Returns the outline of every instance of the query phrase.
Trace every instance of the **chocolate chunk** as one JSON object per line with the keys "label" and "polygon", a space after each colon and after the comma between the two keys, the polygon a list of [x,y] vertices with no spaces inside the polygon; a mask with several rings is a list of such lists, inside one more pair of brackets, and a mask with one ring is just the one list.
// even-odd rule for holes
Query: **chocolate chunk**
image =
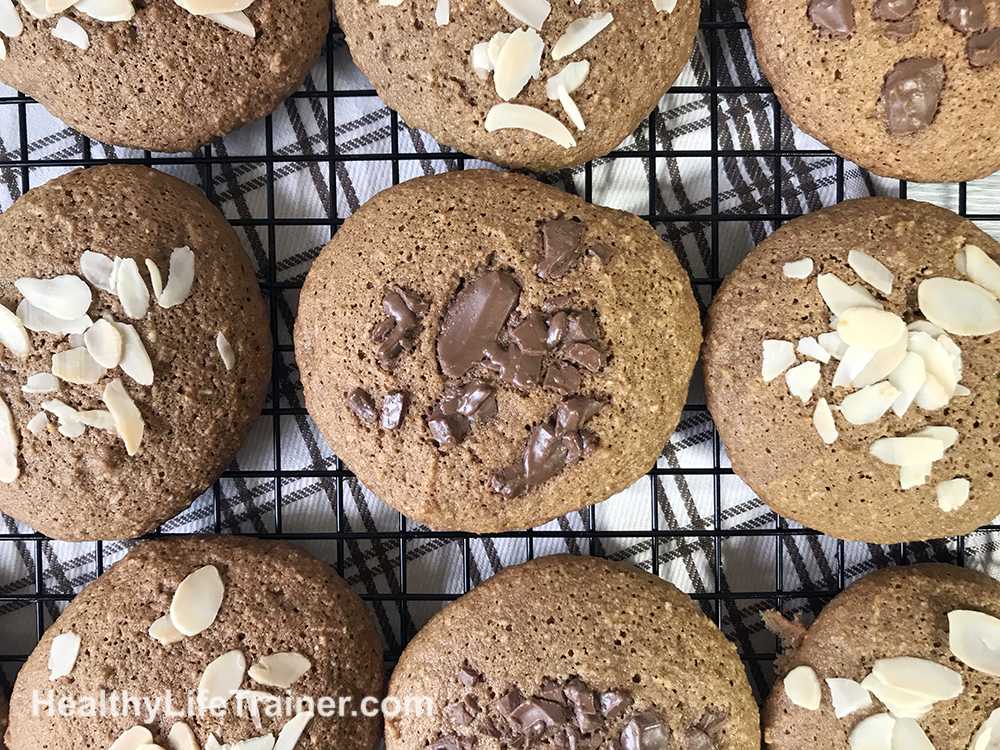
{"label": "chocolate chunk", "polygon": [[544,317],[541,312],[536,310],[530,314],[515,328],[511,332],[511,338],[526,355],[545,355],[548,349],[546,342],[548,332]]}
{"label": "chocolate chunk", "polygon": [[579,262],[584,252],[582,240],[587,228],[578,221],[563,219],[547,221],[542,225],[543,247],[543,256],[537,267],[538,277],[551,280],[560,279],[572,270]]}
{"label": "chocolate chunk", "polygon": [[730,716],[729,712],[723,709],[712,708],[706,711],[699,720],[696,726],[703,731],[710,734],[720,732]]}
{"label": "chocolate chunk", "polygon": [[449,378],[460,378],[472,367],[482,361],[485,352],[496,345],[498,336],[519,299],[520,289],[513,277],[505,272],[489,271],[476,279],[458,293],[445,314],[437,344],[439,363],[443,373]]}
{"label": "chocolate chunk", "polygon": [[589,420],[599,412],[603,405],[595,399],[584,396],[578,396],[560,402],[556,407],[555,414],[557,427],[561,433],[578,432]]}
{"label": "chocolate chunk", "polygon": [[565,686],[565,695],[574,707],[574,718],[581,732],[585,734],[590,734],[599,728],[603,722],[598,710],[595,693],[580,678],[572,678]]}
{"label": "chocolate chunk", "polygon": [[512,711],[510,716],[519,726],[522,732],[528,733],[531,728],[534,734],[540,734],[549,728],[566,723],[567,717],[565,709],[557,703],[536,698],[532,698],[523,702]]}
{"label": "chocolate chunk", "polygon": [[470,750],[475,746],[475,742],[473,738],[462,737],[452,734],[440,738],[430,745],[430,750]]}
{"label": "chocolate chunk", "polygon": [[613,720],[621,716],[632,705],[632,698],[622,691],[618,690],[612,690],[601,694],[600,699],[601,712],[607,720]]}
{"label": "chocolate chunk", "polygon": [[980,68],[995,64],[1000,62],[1000,28],[995,28],[971,37],[967,42],[967,54],[970,66]]}
{"label": "chocolate chunk", "polygon": [[510,498],[518,497],[528,492],[529,488],[523,470],[523,462],[516,462],[510,466],[494,474],[491,480],[491,486],[494,492]]}
{"label": "chocolate chunk", "polygon": [[555,363],[547,369],[543,385],[547,389],[556,391],[560,393],[565,394],[576,392],[580,386],[582,378],[580,372],[574,365],[567,363]]}
{"label": "chocolate chunk", "polygon": [[382,413],[382,427],[389,430],[394,430],[399,428],[402,424],[405,418],[408,407],[409,399],[407,392],[395,391],[386,395],[384,399]]}
{"label": "chocolate chunk", "polygon": [[428,302],[422,297],[399,286],[395,286],[395,291],[403,300],[406,306],[416,315],[423,315],[429,312],[430,306]]}
{"label": "chocolate chunk", "polygon": [[377,352],[376,358],[380,366],[387,371],[393,371],[402,353],[413,348],[419,328],[419,321],[417,315],[411,307],[407,300],[419,310],[424,310],[428,308],[418,296],[397,287],[396,291],[387,289],[383,298],[383,307],[389,315],[373,328],[371,335],[374,342],[381,344]]}
{"label": "chocolate chunk", "polygon": [[588,249],[588,253],[599,258],[603,265],[607,265],[613,257],[613,250],[604,244],[597,243]]}
{"label": "chocolate chunk", "polygon": [[550,701],[558,703],[561,705],[566,705],[567,701],[564,691],[563,686],[553,680],[548,680],[542,686],[537,693],[537,697]]}
{"label": "chocolate chunk", "polygon": [[567,333],[565,339],[565,343],[586,342],[599,338],[600,333],[594,313],[589,311],[569,313]]}
{"label": "chocolate chunk", "polygon": [[684,740],[684,750],[715,750],[715,744],[708,734],[696,726],[692,726],[686,730]]}
{"label": "chocolate chunk", "polygon": [[573,303],[573,298],[568,295],[562,295],[547,299],[543,302],[542,309],[546,314],[552,314],[561,311],[568,311],[571,307]]}
{"label": "chocolate chunk", "polygon": [[396,325],[396,321],[391,317],[386,317],[374,326],[371,333],[372,341],[376,343],[382,343],[386,341]]}
{"label": "chocolate chunk", "polygon": [[968,34],[985,31],[988,24],[988,12],[984,0],[941,0],[941,3],[938,16],[941,21],[948,24],[957,31],[964,34]]}
{"label": "chocolate chunk", "polygon": [[471,694],[466,694],[462,700],[462,703],[469,714],[474,717],[479,715],[482,710],[475,696]]}
{"label": "chocolate chunk", "polygon": [[919,132],[930,125],[938,111],[945,80],[945,67],[939,60],[928,58],[909,58],[899,62],[885,78],[882,93],[889,133],[893,135],[905,135]]}
{"label": "chocolate chunk", "polygon": [[476,422],[486,421],[497,413],[497,406],[495,390],[485,382],[477,379],[472,381],[464,386],[457,398],[456,407],[456,412]]}
{"label": "chocolate chunk", "polygon": [[521,351],[517,344],[513,343],[506,349],[497,347],[488,352],[487,367],[497,372],[499,377],[502,381],[519,389],[527,391],[538,386],[541,381],[541,371],[542,357],[527,354]]}
{"label": "chocolate chunk", "polygon": [[467,665],[465,665],[457,672],[457,679],[459,683],[467,687],[472,687],[482,679],[482,675]]}
{"label": "chocolate chunk", "polygon": [[875,0],[873,12],[874,16],[877,20],[890,21],[900,21],[911,15],[916,8],[919,0]]}
{"label": "chocolate chunk", "polygon": [[885,35],[890,38],[899,43],[903,43],[915,37],[920,28],[920,23],[919,19],[916,15],[912,15],[900,21],[892,21],[886,22],[884,30]]}
{"label": "chocolate chunk", "polygon": [[497,727],[493,720],[489,716],[484,715],[480,724],[481,731],[489,736],[496,738],[500,737],[502,733]]}
{"label": "chocolate chunk", "polygon": [[854,9],[852,0],[809,0],[808,9],[808,17],[820,32],[828,35],[836,39],[844,39],[850,37],[855,31]]}
{"label": "chocolate chunk", "polygon": [[374,400],[368,392],[360,388],[356,388],[348,394],[347,402],[349,407],[361,421],[365,422],[374,423],[378,421],[379,414]]}
{"label": "chocolate chunk", "polygon": [[546,423],[534,427],[530,435],[524,457],[524,473],[529,486],[538,486],[559,474],[566,466],[566,449],[554,427]]}
{"label": "chocolate chunk", "polygon": [[468,433],[471,426],[468,418],[455,412],[449,413],[443,408],[441,403],[434,407],[427,421],[427,425],[433,439],[441,445],[449,447],[454,447],[464,440]]}
{"label": "chocolate chunk", "polygon": [[457,703],[446,706],[444,713],[452,725],[457,727],[462,726],[462,727],[470,725],[473,721],[474,717],[466,708],[462,703]]}
{"label": "chocolate chunk", "polygon": [[546,344],[549,349],[553,349],[562,343],[568,330],[569,318],[568,313],[564,311],[560,311],[551,316],[548,322],[548,331],[546,340]]}
{"label": "chocolate chunk", "polygon": [[670,731],[661,718],[652,710],[647,710],[635,714],[622,730],[621,737],[621,744],[622,750],[669,750],[671,746]]}
{"label": "chocolate chunk", "polygon": [[600,372],[603,368],[605,363],[604,358],[601,352],[593,346],[586,343],[579,342],[571,344],[565,351],[564,355],[566,359],[592,372]]}
{"label": "chocolate chunk", "polygon": [[506,692],[497,699],[496,704],[497,709],[504,717],[509,718],[517,707],[524,702],[524,697],[517,686],[511,685]]}

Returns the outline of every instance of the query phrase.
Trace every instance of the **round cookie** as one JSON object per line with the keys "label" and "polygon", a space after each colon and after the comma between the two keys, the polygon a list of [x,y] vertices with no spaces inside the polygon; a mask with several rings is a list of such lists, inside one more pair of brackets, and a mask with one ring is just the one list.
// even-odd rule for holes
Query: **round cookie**
{"label": "round cookie", "polygon": [[[701,11],[696,0],[519,0],[480,0],[470,3],[451,2],[448,24],[440,26],[436,14],[450,3],[390,3],[377,0],[335,0],[336,13],[356,65],[372,81],[380,97],[411,126],[425,130],[441,143],[505,167],[542,172],[573,166],[609,153],[630,136],[675,80],[690,57]],[[568,110],[558,98],[558,83],[565,83]],[[525,128],[532,118],[543,120],[542,132]],[[509,38],[514,42],[506,57],[502,52]],[[550,85],[570,65],[568,72]]]}
{"label": "round cookie", "polygon": [[482,170],[418,178],[380,193],[347,221],[315,262],[302,290],[294,342],[308,410],[333,449],[373,492],[409,517],[432,528],[483,533],[527,528],[607,498],[631,485],[653,465],[680,417],[698,350],[698,312],[687,277],[673,252],[645,222],[630,214],[598,207],[522,176]]}
{"label": "round cookie", "polygon": [[[710,308],[703,351],[708,404],[735,470],[760,497],[780,514],[835,537],[883,544],[967,534],[1000,514],[1000,487],[996,473],[1000,412],[996,397],[996,364],[1000,356],[1000,338],[988,332],[977,335],[953,318],[975,307],[994,317],[988,328],[1000,327],[1000,302],[958,270],[956,257],[975,245],[977,264],[999,271],[989,256],[1000,257],[1000,245],[970,222],[949,211],[927,204],[888,198],[854,200],[801,217],[782,227],[756,248],[724,282]],[[769,350],[770,382],[764,381],[764,348]],[[834,320],[845,308],[855,310],[845,318]],[[864,281],[855,268],[886,291]],[[848,351],[844,337],[856,344]]]}
{"label": "round cookie", "polygon": [[782,0],[747,0],[747,13],[760,66],[772,84],[780,104],[798,126],[842,156],[883,176],[926,182],[955,182],[985,177],[1000,168],[1000,141],[996,137],[996,123],[1000,113],[1000,7],[983,0]]}
{"label": "round cookie", "polygon": [[[219,536],[199,536],[142,543],[86,589],[69,606],[44,635],[17,677],[11,703],[9,739],[12,750],[30,750],[57,747],[109,747],[125,732],[142,723],[153,736],[144,741],[164,747],[182,747],[166,741],[176,723],[186,723],[200,747],[211,748],[210,735],[225,746],[270,734],[277,738],[312,698],[315,708],[297,746],[373,750],[381,733],[379,717],[339,716],[320,705],[320,697],[351,699],[347,705],[357,708],[365,696],[380,696],[383,685],[382,653],[373,620],[362,601],[331,568],[298,547],[279,542]],[[205,625],[205,630],[164,645],[146,632],[164,615],[180,611],[208,616],[176,621],[190,633]],[[193,586],[198,607],[179,607],[175,597],[182,582],[189,586],[207,571],[221,586],[221,606],[207,594],[212,587]],[[69,673],[50,681],[49,657],[56,637],[79,637],[79,653],[75,661],[60,659],[58,674]],[[162,700],[154,716],[111,711],[115,694],[121,707],[125,690],[129,696]],[[280,698],[280,707],[262,696],[258,701],[258,727],[246,702],[228,695],[228,689],[259,692]],[[43,707],[33,716],[32,695],[37,690],[42,699],[71,700],[71,717]],[[199,711],[197,693],[213,684],[206,697],[226,694],[222,712]],[[91,695],[99,701],[103,691],[106,716],[86,716],[85,699]],[[218,657],[225,657],[206,678],[202,677]],[[283,747],[297,745],[286,733]],[[212,603],[218,606],[217,617],[211,619]]]}
{"label": "round cookie", "polygon": [[711,750],[756,750],[760,744],[758,712],[736,649],[689,598],[667,582],[632,567],[593,558],[556,555],[507,568],[445,608],[424,627],[404,650],[390,680],[389,697],[427,696],[433,703],[434,713],[386,718],[386,750],[427,747],[431,750],[495,750],[508,747],[619,748],[623,750]]}
{"label": "round cookie", "polygon": [[[102,15],[96,2],[82,3],[54,16],[47,15],[43,0],[22,0],[15,7],[21,21],[8,19],[0,29],[6,37],[6,58],[0,61],[0,80],[40,101],[54,116],[87,136],[115,145],[166,152],[191,151],[269,113],[299,87],[319,55],[330,23],[330,9],[327,0],[301,0],[291,3],[274,0],[251,0],[249,7],[226,20],[227,26],[185,10],[212,6],[200,0],[143,0],[118,0],[102,5],[110,15]],[[53,35],[66,28],[89,48]],[[94,13],[107,21],[87,15],[87,9]]]}
{"label": "round cookie", "polygon": [[[772,750],[790,750],[808,747],[817,750],[847,750],[855,745],[848,740],[862,722],[871,719],[860,734],[889,737],[893,731],[902,736],[891,747],[931,747],[915,739],[914,724],[906,720],[907,706],[927,700],[888,692],[885,686],[898,687],[908,685],[900,668],[909,666],[920,690],[950,689],[951,698],[934,701],[918,719],[917,729],[937,748],[972,748],[979,729],[1000,706],[1000,677],[971,667],[962,658],[969,658],[966,649],[954,654],[950,644],[968,634],[961,624],[973,620],[1000,634],[1000,583],[982,573],[944,564],[922,564],[879,571],[859,580],[831,601],[807,630],[799,621],[789,622],[772,613],[766,616],[769,626],[782,634],[786,649],[778,664],[781,676],[761,711],[765,745]],[[811,711],[804,686],[819,684],[819,707]],[[888,706],[856,685],[847,685],[844,680],[863,683],[891,702]],[[972,649],[981,655],[974,665],[980,667],[989,649],[981,644]],[[838,710],[833,707],[830,679],[837,680]],[[890,749],[884,740],[857,746]],[[976,612],[951,621],[949,612]],[[886,709],[891,707],[902,721],[887,719]],[[956,695],[952,685],[961,679],[961,692]],[[1000,712],[991,722],[1000,728]],[[878,661],[900,659],[921,660],[905,662]],[[860,697],[850,701],[851,690]]]}
{"label": "round cookie", "polygon": [[[9,410],[11,426],[0,431],[0,509],[49,536],[70,541],[129,538],[146,533],[184,509],[226,469],[260,413],[271,369],[271,344],[267,316],[250,262],[232,228],[199,190],[177,179],[142,166],[109,166],[69,173],[28,192],[0,217],[0,305],[4,305],[0,353],[0,427]],[[154,263],[165,287],[158,299],[149,264]],[[51,316],[56,308],[65,316],[83,316],[67,322]],[[109,273],[117,276],[116,293],[110,292]],[[30,346],[27,356],[11,347]],[[19,332],[22,317],[31,331]]]}
{"label": "round cookie", "polygon": [[5,738],[8,722],[8,714],[9,706],[6,697],[0,692],[0,750],[6,750]]}

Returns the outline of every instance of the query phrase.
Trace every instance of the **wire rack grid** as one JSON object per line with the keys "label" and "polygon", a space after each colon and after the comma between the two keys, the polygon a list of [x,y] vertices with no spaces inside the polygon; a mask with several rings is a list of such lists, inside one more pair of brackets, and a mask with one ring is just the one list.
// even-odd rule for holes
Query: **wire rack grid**
{"label": "wire rack grid", "polygon": [[[228,472],[187,512],[151,536],[188,531],[246,533],[301,543],[335,566],[370,605],[383,636],[387,670],[416,631],[435,611],[505,565],[558,550],[630,561],[672,581],[692,596],[738,646],[758,699],[770,688],[777,644],[760,623],[760,613],[770,608],[814,614],[850,581],[876,567],[928,559],[967,564],[969,544],[965,538],[887,547],[836,542],[770,513],[732,473],[696,380],[680,426],[654,470],[622,497],[529,531],[480,537],[428,531],[372,498],[318,437],[302,405],[289,331],[304,272],[320,247],[368,194],[422,172],[483,166],[408,129],[351,68],[342,33],[333,26],[322,58],[301,90],[266,120],[190,155],[150,154],[106,147],[61,127],[30,99],[8,89],[0,99],[0,131],[9,142],[0,150],[0,184],[4,206],[49,177],[72,168],[114,161],[144,164],[180,175],[199,186],[225,211],[255,261],[276,337],[270,398],[254,436]],[[754,67],[747,26],[738,0],[703,0],[702,24],[692,64],[650,117],[617,152],[580,168],[542,177],[595,202],[616,202],[615,179],[630,183],[628,206],[644,216],[685,258],[702,306],[745,252],[778,225],[821,205],[868,193],[908,195],[908,184],[876,179],[798,134],[776,102],[770,87]],[[71,597],[135,543],[114,542],[72,545],[53,542],[0,515],[0,690],[5,691],[33,645]],[[984,226],[1000,226],[997,185],[985,189],[961,184],[940,200]],[[298,211],[282,190],[293,172],[312,185],[321,208]],[[989,526],[974,539],[976,565],[989,568],[1000,526]],[[702,185],[700,198],[681,198],[678,181],[691,177]],[[309,513],[298,514],[299,504],[317,499]],[[362,190],[356,173],[371,177]]]}

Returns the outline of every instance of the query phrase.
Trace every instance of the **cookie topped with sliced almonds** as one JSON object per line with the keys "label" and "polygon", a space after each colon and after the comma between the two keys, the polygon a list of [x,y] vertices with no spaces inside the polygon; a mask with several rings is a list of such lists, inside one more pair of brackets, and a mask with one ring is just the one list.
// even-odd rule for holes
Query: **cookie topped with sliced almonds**
{"label": "cookie topped with sliced almonds", "polygon": [[260,413],[270,373],[271,342],[267,317],[251,264],[231,226],[197,189],[170,176],[144,167],[110,166],[67,174],[30,191],[0,217],[0,462],[0,509],[48,536],[71,541],[128,538],[141,535],[182,511],[224,471]]}
{"label": "cookie topped with sliced almonds", "polygon": [[1000,417],[996,389],[996,364],[1000,359],[1000,245],[971,222],[947,210],[924,203],[887,198],[847,201],[791,221],[758,246],[725,281],[711,306],[703,349],[708,403],[736,471],[764,501],[781,514],[838,538],[892,544],[968,533],[1000,515],[1000,481],[994,472],[1000,456]]}

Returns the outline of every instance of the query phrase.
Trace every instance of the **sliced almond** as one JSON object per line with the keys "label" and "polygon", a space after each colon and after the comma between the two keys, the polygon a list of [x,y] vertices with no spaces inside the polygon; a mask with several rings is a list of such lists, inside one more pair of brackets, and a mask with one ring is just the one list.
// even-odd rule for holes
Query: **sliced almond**
{"label": "sliced almond", "polygon": [[77,411],[76,420],[85,427],[92,427],[103,430],[117,436],[117,427],[113,416],[110,412],[102,410]]}
{"label": "sliced almond", "polygon": [[914,403],[920,408],[929,411],[936,411],[945,408],[949,402],[950,397],[947,391],[937,378],[932,375],[928,374],[925,378],[924,382],[914,399]]}
{"label": "sliced almond", "polygon": [[505,129],[520,129],[532,132],[551,140],[567,149],[575,147],[577,143],[569,130],[559,121],[547,113],[533,107],[508,103],[501,103],[493,107],[488,114],[485,123],[485,129],[489,132]]}
{"label": "sliced almond", "polygon": [[170,308],[184,303],[190,295],[193,286],[195,270],[195,255],[188,246],[173,249],[169,264],[169,273],[167,283],[159,300],[159,305],[164,308]]}
{"label": "sliced almond", "polygon": [[75,4],[76,0],[45,0],[46,4],[46,11],[51,14],[54,15],[62,13]]}
{"label": "sliced almond", "polygon": [[88,284],[76,276],[65,275],[49,279],[22,278],[15,281],[15,286],[31,305],[63,321],[74,321],[86,315],[92,301],[92,294]]}
{"label": "sliced almond", "polygon": [[59,390],[59,382],[57,378],[50,373],[37,373],[28,377],[26,383],[21,389],[23,393],[33,393],[37,394],[53,392]]}
{"label": "sliced almond", "polygon": [[46,0],[20,0],[20,4],[36,19],[43,20],[53,16],[49,13],[46,8]]}
{"label": "sliced almond", "polygon": [[10,38],[18,37],[23,31],[23,23],[16,9],[12,0],[0,0],[0,34]]}
{"label": "sliced almond", "polygon": [[798,343],[796,349],[799,353],[803,354],[823,363],[828,363],[831,358],[831,354],[813,337],[803,337]]}
{"label": "sliced almond", "polygon": [[58,429],[59,433],[68,438],[74,439],[79,437],[84,434],[86,427],[83,423],[74,418],[72,419],[61,420]]}
{"label": "sliced almond", "polygon": [[0,37],[0,60],[7,60],[7,46],[5,41]]}
{"label": "sliced almond", "polygon": [[379,5],[386,6],[390,6],[397,7],[401,5],[404,0],[379,0]]}
{"label": "sliced almond", "polygon": [[884,382],[869,386],[845,397],[840,406],[841,415],[850,423],[857,425],[871,424],[879,420],[891,407],[893,403],[899,395],[899,391],[888,382]]}
{"label": "sliced almond", "polygon": [[126,391],[120,380],[116,379],[106,386],[103,395],[103,401],[114,417],[116,429],[125,444],[128,455],[132,456],[138,452],[143,436],[144,424],[141,414],[133,401]]}
{"label": "sliced almond", "polygon": [[849,286],[836,276],[832,274],[820,274],[817,280],[819,290],[826,304],[834,315],[839,316],[847,310],[859,307],[870,307],[881,310],[883,306],[864,287],[858,284]]}
{"label": "sliced almond", "polygon": [[99,253],[87,250],[83,253],[80,261],[81,273],[85,279],[100,290],[114,292],[114,288],[111,284],[111,279],[114,268],[114,263],[113,259]]}
{"label": "sliced almond", "polygon": [[173,624],[169,614],[167,614],[154,621],[148,630],[148,635],[162,645],[166,646],[181,641],[185,636],[176,629]]}
{"label": "sliced almond", "polygon": [[216,339],[217,348],[225,366],[227,371],[231,371],[235,366],[236,362],[236,352],[222,332],[218,332]]}
{"label": "sliced almond", "polygon": [[124,373],[141,385],[149,386],[153,384],[154,378],[153,368],[149,355],[134,326],[115,322],[111,323],[121,336],[123,343],[123,355],[119,365]]}
{"label": "sliced almond", "polygon": [[926,437],[900,437],[896,438],[884,438],[874,442],[869,452],[887,464],[901,466],[921,465],[934,462],[942,459],[944,455],[944,445],[940,440]]}
{"label": "sliced almond", "polygon": [[450,4],[449,0],[437,0],[437,3],[435,13],[435,21],[438,26],[445,26],[449,24],[450,20]]}
{"label": "sliced almond", "polygon": [[31,350],[30,339],[22,321],[4,305],[0,304],[0,342],[19,356],[27,356]]}
{"label": "sliced almond", "polygon": [[984,612],[965,610],[955,610],[948,613],[949,627],[949,648],[956,658],[971,669],[995,676],[1000,676],[1000,619]]}
{"label": "sliced almond", "polygon": [[826,444],[833,444],[837,439],[839,434],[836,428],[834,417],[826,398],[820,398],[813,415],[813,423],[818,433]]}
{"label": "sliced almond", "polygon": [[494,69],[504,46],[512,34],[504,32],[497,32],[491,39],[488,45],[488,54],[491,64],[491,69]]}
{"label": "sliced almond", "polygon": [[875,352],[895,344],[906,332],[906,325],[900,317],[892,313],[871,307],[857,307],[848,309],[838,314],[837,332],[849,346],[856,346],[871,352]]}
{"label": "sliced almond", "polygon": [[252,4],[253,0],[175,0],[176,3],[192,14],[204,16],[209,14],[222,13],[227,13],[246,10]]}
{"label": "sliced almond", "polygon": [[786,263],[782,266],[783,273],[786,277],[794,279],[803,279],[807,278],[813,273],[814,263],[811,258],[805,258],[799,260]]}
{"label": "sliced almond", "polygon": [[883,703],[892,715],[897,718],[920,718],[930,711],[933,706],[933,701],[929,701],[902,689],[884,682],[872,672],[860,683]]}
{"label": "sliced almond", "polygon": [[494,64],[489,57],[489,42],[482,42],[473,47],[471,53],[471,59],[473,68],[478,77],[485,80],[489,77],[489,73],[494,70]]}
{"label": "sliced almond", "polygon": [[55,415],[61,421],[77,421],[78,412],[73,408],[58,399],[53,399],[42,402],[41,407],[45,410]]}
{"label": "sliced almond", "polygon": [[676,8],[677,0],[653,0],[654,8],[659,12],[663,12],[672,13]]}
{"label": "sliced almond", "polygon": [[111,746],[108,750],[139,750],[142,746],[152,744],[153,742],[153,737],[150,731],[144,726],[135,726],[120,735]]}
{"label": "sliced almond", "polygon": [[891,294],[894,281],[894,275],[883,264],[864,252],[853,250],[849,252],[848,263],[861,279],[885,295]]}
{"label": "sliced almond", "polygon": [[915,320],[907,326],[909,332],[922,332],[928,334],[931,338],[936,339],[942,335],[945,335],[945,331],[927,320]]}
{"label": "sliced almond", "polygon": [[74,21],[64,16],[60,18],[51,33],[53,37],[70,43],[82,50],[87,50],[90,46],[90,41],[88,33],[84,28]]}
{"label": "sliced almond", "polygon": [[827,333],[821,334],[816,338],[821,347],[829,353],[833,359],[841,360],[846,353],[848,346],[835,331]]}
{"label": "sliced almond", "polygon": [[936,491],[938,507],[945,512],[952,512],[962,507],[969,499],[971,484],[969,480],[964,478],[958,478],[948,481],[942,482],[937,485]]}
{"label": "sliced almond", "polygon": [[807,362],[788,370],[785,374],[786,382],[792,395],[798,397],[803,403],[807,403],[811,400],[813,392],[821,377],[821,368],[817,362]]}
{"label": "sliced almond", "polygon": [[802,665],[792,670],[784,677],[783,686],[786,694],[793,704],[811,711],[817,710],[820,706],[822,695],[819,680],[815,672],[811,667]]}
{"label": "sliced almond", "polygon": [[236,11],[227,13],[217,13],[207,14],[203,17],[223,27],[255,40],[257,34],[255,26],[245,12],[241,11]]}
{"label": "sliced almond", "polygon": [[154,299],[159,301],[163,292],[163,286],[162,275],[156,263],[151,259],[147,258],[144,262],[150,277],[150,282],[153,292]]}
{"label": "sliced almond", "polygon": [[11,484],[18,478],[20,472],[18,462],[19,435],[14,423],[13,416],[5,401],[0,397],[0,482]]}
{"label": "sliced almond", "polygon": [[55,637],[51,642],[48,666],[50,672],[49,681],[54,681],[71,674],[74,668],[79,654],[81,643],[80,636],[72,632],[66,632]]}
{"label": "sliced almond", "polygon": [[997,747],[1000,742],[1000,708],[994,710],[988,718],[983,723],[973,737],[968,750],[997,750]]}
{"label": "sliced almond", "polygon": [[171,750],[201,750],[200,746],[194,733],[190,726],[183,722],[175,722],[171,728],[167,736],[167,747]]}
{"label": "sliced almond", "polygon": [[898,718],[893,729],[891,750],[935,750],[933,745],[915,719],[909,718]]}
{"label": "sliced almond", "polygon": [[560,103],[570,120],[579,131],[586,131],[586,124],[579,109],[564,86],[560,86],[558,91]]}
{"label": "sliced almond", "polygon": [[833,380],[834,387],[847,387],[851,386],[855,378],[859,376],[873,359],[875,355],[871,352],[857,347],[848,347],[840,361]]}
{"label": "sliced almond", "polygon": [[826,682],[830,690],[836,717],[841,718],[871,705],[872,701],[870,693],[856,681],[842,678],[827,678]]}
{"label": "sliced almond", "polygon": [[918,303],[921,311],[928,320],[952,334],[962,336],[976,336],[992,334],[1000,330],[1000,301],[983,287],[971,282],[942,277],[937,277],[922,281],[918,288]]}
{"label": "sliced almond", "polygon": [[958,442],[959,436],[959,432],[954,428],[946,426],[929,426],[911,434],[914,437],[930,437],[941,441],[946,451],[953,447]]}
{"label": "sliced almond", "polygon": [[275,743],[274,750],[295,750],[299,740],[314,716],[313,712],[304,712],[296,714],[291,720],[289,720],[281,730]]}
{"label": "sliced almond", "polygon": [[892,734],[896,721],[889,713],[882,713],[867,718],[860,722],[851,733],[849,739],[850,750],[891,750]]}
{"label": "sliced almond", "polygon": [[762,368],[762,376],[765,382],[770,382],[779,376],[795,363],[796,359],[794,345],[789,342],[778,340],[764,340],[763,345]]}
{"label": "sliced almond", "polygon": [[961,675],[948,667],[929,660],[912,657],[899,657],[876,660],[871,670],[882,682],[918,696],[925,702],[937,702],[955,698],[963,692],[963,681]]}
{"label": "sliced almond", "polygon": [[518,96],[530,80],[539,76],[541,59],[545,44],[535,29],[517,29],[505,43],[495,64],[494,83],[497,94],[503,101],[508,101]]}
{"label": "sliced almond", "polygon": [[1000,297],[1000,266],[982,250],[978,247],[971,245],[965,246],[966,267],[965,274],[974,282],[984,288],[996,297]]}
{"label": "sliced almond", "polygon": [[27,299],[23,299],[19,304],[16,311],[17,316],[27,330],[64,335],[82,333],[94,323],[89,316],[85,315],[77,319],[70,321],[63,320],[42,310],[31,303]]}
{"label": "sliced almond", "polygon": [[240,650],[233,650],[217,658],[206,667],[199,682],[197,704],[203,711],[212,708],[221,708],[226,704],[239,688],[244,678],[246,667],[246,659]]}
{"label": "sliced almond", "polygon": [[572,54],[583,47],[596,37],[614,21],[613,14],[609,12],[603,15],[580,19],[571,22],[561,37],[557,40],[552,49],[552,60],[559,60]]}
{"label": "sliced almond", "polygon": [[238,715],[243,715],[240,713],[245,707],[251,718],[256,729],[260,730],[262,727],[260,708],[262,702],[269,706],[273,705],[281,700],[280,696],[260,691],[240,689],[234,694],[237,704],[237,709]]}
{"label": "sliced almond", "polygon": [[110,369],[118,366],[122,359],[124,351],[124,343],[122,337],[117,328],[106,320],[100,319],[83,335],[86,348],[90,355],[100,366]]}
{"label": "sliced almond", "polygon": [[61,380],[74,384],[87,385],[97,383],[106,373],[106,369],[93,359],[87,348],[79,347],[55,353],[52,358],[52,373]]}
{"label": "sliced almond", "polygon": [[[75,9],[97,20],[105,22],[114,22],[129,21],[136,15],[132,0],[78,0],[75,5]],[[105,291],[112,291],[110,288]]]}
{"label": "sliced almond", "polygon": [[198,569],[186,577],[178,587],[173,598],[170,611],[171,620],[177,630],[187,636],[195,636],[207,629],[214,623],[220,609],[225,593],[225,587],[218,570],[213,564]]}
{"label": "sliced almond", "polygon": [[117,284],[116,291],[124,311],[131,318],[141,319],[145,316],[149,306],[150,298],[148,289],[139,272],[138,265],[134,259],[129,258],[122,260],[117,276]]}
{"label": "sliced almond", "polygon": [[908,336],[904,329],[898,340],[891,346],[877,351],[856,376],[852,379],[851,384],[856,388],[862,388],[880,382],[886,378],[900,365],[907,354]]}
{"label": "sliced almond", "polygon": [[954,394],[958,381],[954,364],[951,356],[946,348],[939,342],[926,333],[920,332],[911,332],[908,338],[908,350],[917,354],[923,359],[926,371],[929,376],[933,376],[944,389],[949,400]]}
{"label": "sliced almond", "polygon": [[551,6],[548,0],[497,0],[498,4],[517,20],[540,32],[544,23],[551,11]]}
{"label": "sliced almond", "polygon": [[563,86],[569,94],[574,93],[584,82],[589,75],[590,67],[590,61],[584,60],[567,64],[560,72],[549,78],[546,84],[547,97],[551,100],[559,100],[559,86]]}
{"label": "sliced almond", "polygon": [[304,675],[311,667],[311,662],[305,657],[297,653],[287,652],[272,654],[262,658],[250,668],[249,673],[250,678],[263,685],[283,688],[287,689]]}
{"label": "sliced almond", "polygon": [[39,412],[27,423],[26,427],[32,434],[37,435],[44,433],[49,428],[49,421],[44,412]]}
{"label": "sliced almond", "polygon": [[901,489],[905,491],[916,487],[925,485],[932,472],[933,466],[931,463],[922,464],[900,467],[900,481]]}
{"label": "sliced almond", "polygon": [[960,381],[963,375],[963,369],[962,352],[953,339],[946,334],[942,334],[935,339],[942,347],[948,355],[951,361],[957,388],[957,382]]}
{"label": "sliced almond", "polygon": [[263,736],[241,741],[236,743],[231,746],[231,750],[273,750],[275,739],[273,735]]}

